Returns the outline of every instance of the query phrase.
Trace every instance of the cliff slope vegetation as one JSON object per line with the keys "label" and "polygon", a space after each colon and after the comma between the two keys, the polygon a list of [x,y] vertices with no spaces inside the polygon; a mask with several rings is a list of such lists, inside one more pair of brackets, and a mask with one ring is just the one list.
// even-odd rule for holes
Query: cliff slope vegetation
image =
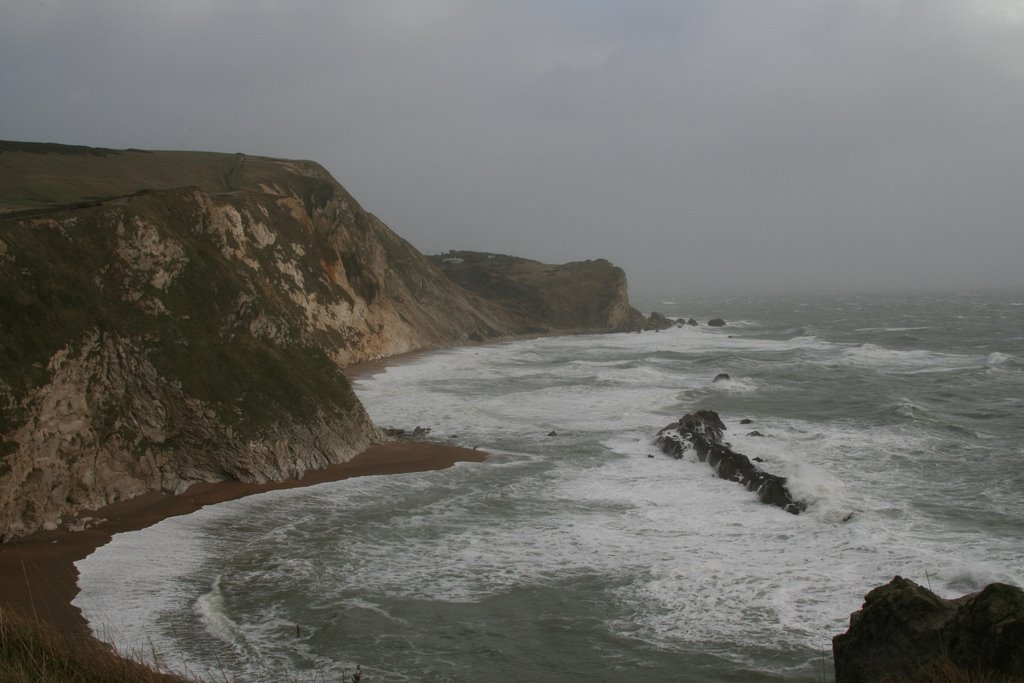
{"label": "cliff slope vegetation", "polygon": [[348,363],[414,350],[558,328],[480,298],[457,285],[410,245],[365,210],[317,163],[228,154],[99,149],[49,144],[0,142],[0,539],[66,523],[75,513],[150,491],[180,491],[196,481],[281,479],[348,458],[383,438],[365,414],[341,370]]}

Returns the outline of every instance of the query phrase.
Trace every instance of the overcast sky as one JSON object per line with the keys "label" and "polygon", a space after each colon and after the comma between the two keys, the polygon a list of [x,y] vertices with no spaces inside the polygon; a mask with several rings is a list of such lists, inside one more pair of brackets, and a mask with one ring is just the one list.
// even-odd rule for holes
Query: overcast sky
{"label": "overcast sky", "polygon": [[369,209],[426,254],[457,248],[511,253],[550,262],[606,257],[626,269],[634,292],[661,297],[683,292],[1024,285],[1024,0],[508,0],[500,2],[431,0],[0,0],[0,138],[126,148],[195,149],[317,159]]}

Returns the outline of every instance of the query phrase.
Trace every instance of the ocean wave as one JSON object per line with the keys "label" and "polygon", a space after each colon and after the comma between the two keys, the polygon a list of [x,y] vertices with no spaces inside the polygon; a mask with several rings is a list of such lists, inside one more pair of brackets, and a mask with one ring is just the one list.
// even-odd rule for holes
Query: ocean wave
{"label": "ocean wave", "polygon": [[986,357],[985,364],[988,368],[1007,367],[1005,366],[1016,367],[1019,363],[1017,358],[1012,355],[1000,352],[992,352]]}
{"label": "ocean wave", "polygon": [[918,419],[926,416],[931,417],[933,413],[929,408],[908,398],[901,398],[894,404],[892,404],[891,409],[897,415],[910,419]]}
{"label": "ocean wave", "polygon": [[853,333],[866,332],[895,332],[916,331],[932,329],[930,326],[914,326],[912,327],[869,327],[852,330]]}
{"label": "ocean wave", "polygon": [[990,583],[997,582],[1020,586],[1024,585],[1024,577],[1015,576],[1003,571],[1000,567],[984,562],[972,562],[968,563],[957,564],[936,574],[933,578],[943,582],[948,589],[957,595],[979,591]]}
{"label": "ocean wave", "polygon": [[855,366],[887,369],[908,374],[918,372],[947,372],[976,367],[976,358],[957,354],[945,354],[922,349],[904,350],[892,349],[870,343],[865,343],[858,346],[847,348],[841,353],[841,361]]}
{"label": "ocean wave", "polygon": [[954,406],[941,409],[903,396],[894,402],[883,404],[880,413],[899,416],[912,423],[918,423],[925,426],[930,430],[938,430],[943,433],[952,434],[973,440],[993,438],[989,435],[967,425],[973,422],[1004,419],[1014,414],[1006,411],[995,411],[970,408],[966,406]]}
{"label": "ocean wave", "polygon": [[241,630],[228,614],[225,597],[221,588],[222,575],[218,574],[214,580],[210,591],[200,596],[194,603],[194,607],[203,624],[209,633],[220,640],[238,648],[244,649],[245,639]]}
{"label": "ocean wave", "polygon": [[830,521],[840,521],[846,516],[847,511],[836,508],[830,504],[841,499],[841,484],[824,466],[807,463],[799,463],[788,472],[786,485],[794,498],[805,502],[812,513],[817,513],[820,519],[826,519]]}
{"label": "ocean wave", "polygon": [[395,616],[383,606],[375,602],[360,598],[351,598],[342,603],[346,609],[353,609],[369,611],[391,622],[408,627],[409,622],[405,619]]}
{"label": "ocean wave", "polygon": [[[737,431],[727,437],[734,449],[753,459],[760,458],[758,466],[767,471],[787,478],[787,486],[794,497],[806,502],[809,508],[804,514],[826,524],[835,524],[847,520],[851,512],[862,509],[867,503],[857,499],[844,482],[845,467],[835,467],[836,456],[853,437],[856,428],[839,425],[817,425],[787,420],[773,420],[765,424],[760,421],[750,425],[730,425],[728,429]],[[888,434],[879,436],[876,442],[889,444],[896,440]],[[764,437],[752,436],[745,433],[755,427]]]}
{"label": "ocean wave", "polygon": [[767,353],[793,351],[813,351],[828,352],[837,348],[836,344],[812,335],[786,336],[780,339],[740,336],[725,337],[717,336],[713,333],[704,333],[687,341],[685,345],[679,344],[674,348],[692,354],[701,354],[731,352]]}
{"label": "ocean wave", "polygon": [[730,394],[743,394],[756,392],[760,388],[757,382],[749,378],[730,378],[728,379],[720,379],[713,381],[709,388],[715,390]]}

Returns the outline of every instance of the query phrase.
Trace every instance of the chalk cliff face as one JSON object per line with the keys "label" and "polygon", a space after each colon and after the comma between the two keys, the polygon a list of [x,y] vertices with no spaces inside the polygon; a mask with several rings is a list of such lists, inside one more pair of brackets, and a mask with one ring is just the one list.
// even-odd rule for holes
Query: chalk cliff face
{"label": "chalk cliff face", "polygon": [[316,163],[222,154],[126,151],[0,142],[0,538],[7,539],[66,521],[76,513],[148,491],[180,491],[196,481],[280,479],[348,458],[383,438],[356,399],[341,369],[349,363],[403,352],[535,331],[553,331],[556,327],[480,298],[459,286],[363,208]]}

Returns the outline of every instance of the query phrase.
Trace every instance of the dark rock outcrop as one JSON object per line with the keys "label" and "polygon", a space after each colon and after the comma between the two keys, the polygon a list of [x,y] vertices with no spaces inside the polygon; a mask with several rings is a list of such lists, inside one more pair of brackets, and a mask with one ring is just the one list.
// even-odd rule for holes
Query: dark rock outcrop
{"label": "dark rock outcrop", "polygon": [[[425,438],[432,432],[432,428],[417,426],[413,430],[391,427],[387,427],[383,429],[384,433],[392,439],[404,441],[410,441],[421,440]],[[452,438],[458,438],[454,434]]]}
{"label": "dark rock outcrop", "polygon": [[698,326],[699,324],[694,318],[690,318],[688,319],[687,319],[685,324],[691,326]]}
{"label": "dark rock outcrop", "polygon": [[726,325],[726,323],[723,319],[719,318],[715,318],[708,321],[707,325],[713,327],[722,327]]}
{"label": "dark rock outcrop", "polygon": [[731,376],[727,373],[718,373],[713,380],[713,384],[718,382],[731,380]]}
{"label": "dark rock outcrop", "polygon": [[668,329],[674,326],[676,323],[662,314],[655,311],[648,316],[643,326],[643,330],[648,331],[658,331]]}
{"label": "dark rock outcrop", "polygon": [[869,592],[861,609],[851,615],[849,631],[833,638],[836,683],[865,683],[882,680],[915,680],[924,676],[931,666],[952,666],[982,677],[988,676],[995,680],[1024,680],[1024,591],[1017,587],[999,583],[991,584],[979,592],[953,600],[943,599],[913,581],[896,576],[892,581]]}
{"label": "dark rock outcrop", "polygon": [[716,412],[708,410],[699,410],[694,413],[684,415],[680,420],[665,427],[659,431],[655,441],[662,451],[678,459],[688,450],[692,448],[701,462],[708,462],[720,478],[738,482],[757,494],[762,502],[780,507],[795,515],[806,509],[806,503],[795,499],[786,487],[786,478],[761,471],[747,456],[736,452],[721,440],[726,427]]}

